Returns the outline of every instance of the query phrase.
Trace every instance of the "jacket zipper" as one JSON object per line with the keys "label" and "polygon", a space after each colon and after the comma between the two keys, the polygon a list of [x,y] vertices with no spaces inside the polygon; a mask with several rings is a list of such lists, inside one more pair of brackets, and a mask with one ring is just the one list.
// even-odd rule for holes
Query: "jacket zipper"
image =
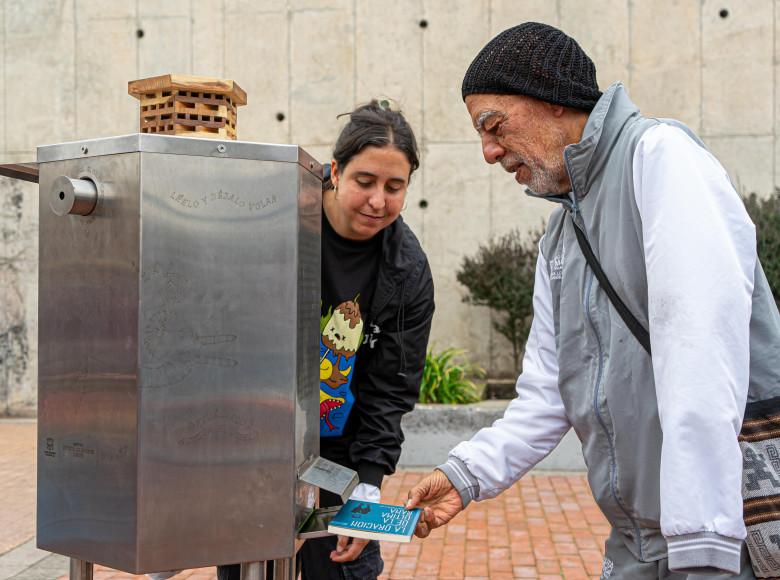
{"label": "jacket zipper", "polygon": [[[601,339],[600,335],[592,318],[590,310],[590,300],[594,274],[586,262],[587,284],[583,308],[585,316],[597,340],[598,354],[598,370],[596,379],[593,389],[593,398],[592,402],[593,410],[607,440],[610,458],[609,482],[612,498],[631,523],[636,536],[636,542],[640,561],[644,558],[642,546],[640,529],[636,521],[618,496],[617,489],[617,481],[616,454],[614,445],[608,429],[599,409],[599,394],[603,373],[604,357]],[[579,227],[576,222],[578,216],[580,216],[578,204],[568,157],[564,153],[564,161],[571,180],[572,188],[572,202],[570,208],[573,227]],[[581,231],[587,235],[583,224]]]}

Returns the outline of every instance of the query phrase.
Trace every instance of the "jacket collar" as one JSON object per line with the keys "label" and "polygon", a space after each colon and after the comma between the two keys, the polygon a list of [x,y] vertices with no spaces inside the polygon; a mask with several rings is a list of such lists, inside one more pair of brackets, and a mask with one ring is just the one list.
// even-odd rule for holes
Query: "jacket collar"
{"label": "jacket collar", "polygon": [[627,121],[631,118],[639,114],[639,109],[630,99],[622,83],[617,82],[611,85],[599,100],[590,115],[584,129],[581,141],[565,147],[564,156],[572,184],[574,196],[579,200],[586,195],[593,181],[603,168],[615,143]]}
{"label": "jacket collar", "polygon": [[382,250],[382,259],[383,265],[393,277],[402,275],[415,264],[417,257],[409,246],[405,230],[409,229],[408,228],[400,215],[395,221],[382,232],[383,237]]}
{"label": "jacket collar", "polygon": [[418,264],[424,255],[418,244],[413,242],[413,235],[400,216],[394,222],[383,231],[382,257],[379,270],[377,286],[371,308],[371,315],[374,319],[379,312],[385,308],[395,294],[400,290],[399,304],[403,302],[404,281]]}

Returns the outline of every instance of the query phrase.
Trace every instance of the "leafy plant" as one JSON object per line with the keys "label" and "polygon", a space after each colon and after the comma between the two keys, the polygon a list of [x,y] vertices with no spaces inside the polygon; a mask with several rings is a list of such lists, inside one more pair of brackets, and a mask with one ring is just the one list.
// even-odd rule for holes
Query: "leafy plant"
{"label": "leafy plant", "polygon": [[776,190],[774,194],[767,198],[760,198],[754,193],[744,199],[746,208],[752,220],[756,224],[757,236],[757,252],[765,272],[776,303],[780,306],[780,190]]}
{"label": "leafy plant", "polygon": [[533,292],[538,246],[543,230],[532,231],[530,236],[523,235],[516,229],[509,233],[480,246],[473,257],[465,257],[459,270],[456,275],[458,281],[466,287],[469,293],[462,299],[467,303],[489,307],[498,315],[493,322],[494,328],[502,335],[507,338],[512,346],[516,370],[519,371],[521,353],[528,336],[533,312]]}
{"label": "leafy plant", "polygon": [[485,374],[483,369],[467,361],[464,356],[465,351],[452,348],[448,348],[435,355],[431,349],[427,354],[425,366],[421,383],[419,401],[423,403],[464,404],[478,401],[480,397],[477,393],[476,386],[468,377],[482,378]]}

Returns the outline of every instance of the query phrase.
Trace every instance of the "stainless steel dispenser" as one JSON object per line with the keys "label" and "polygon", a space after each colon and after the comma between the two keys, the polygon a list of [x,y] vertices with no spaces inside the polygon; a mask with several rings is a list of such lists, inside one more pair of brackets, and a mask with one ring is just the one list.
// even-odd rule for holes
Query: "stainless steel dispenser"
{"label": "stainless steel dispenser", "polygon": [[[291,558],[300,543],[296,532],[315,507],[318,483],[346,497],[357,482],[356,475],[319,459],[318,358],[319,347],[321,166],[298,147],[137,134],[38,147],[40,211],[38,482],[37,536],[39,548],[134,573]],[[26,178],[32,166],[15,166]]]}

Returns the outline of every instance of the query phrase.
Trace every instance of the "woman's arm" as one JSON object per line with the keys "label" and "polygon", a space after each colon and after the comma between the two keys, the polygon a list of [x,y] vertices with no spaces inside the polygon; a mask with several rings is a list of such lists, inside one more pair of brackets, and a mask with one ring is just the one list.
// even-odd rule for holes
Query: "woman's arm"
{"label": "woman's arm", "polygon": [[420,264],[420,273],[415,277],[412,289],[404,288],[410,295],[401,310],[398,328],[383,329],[366,370],[365,382],[360,383],[356,408],[359,414],[359,425],[355,440],[350,449],[350,457],[357,466],[361,482],[365,482],[380,486],[384,475],[393,473],[401,452],[401,445],[404,440],[401,425],[402,416],[412,410],[419,397],[419,388],[424,366],[434,307],[433,279],[426,259]]}

